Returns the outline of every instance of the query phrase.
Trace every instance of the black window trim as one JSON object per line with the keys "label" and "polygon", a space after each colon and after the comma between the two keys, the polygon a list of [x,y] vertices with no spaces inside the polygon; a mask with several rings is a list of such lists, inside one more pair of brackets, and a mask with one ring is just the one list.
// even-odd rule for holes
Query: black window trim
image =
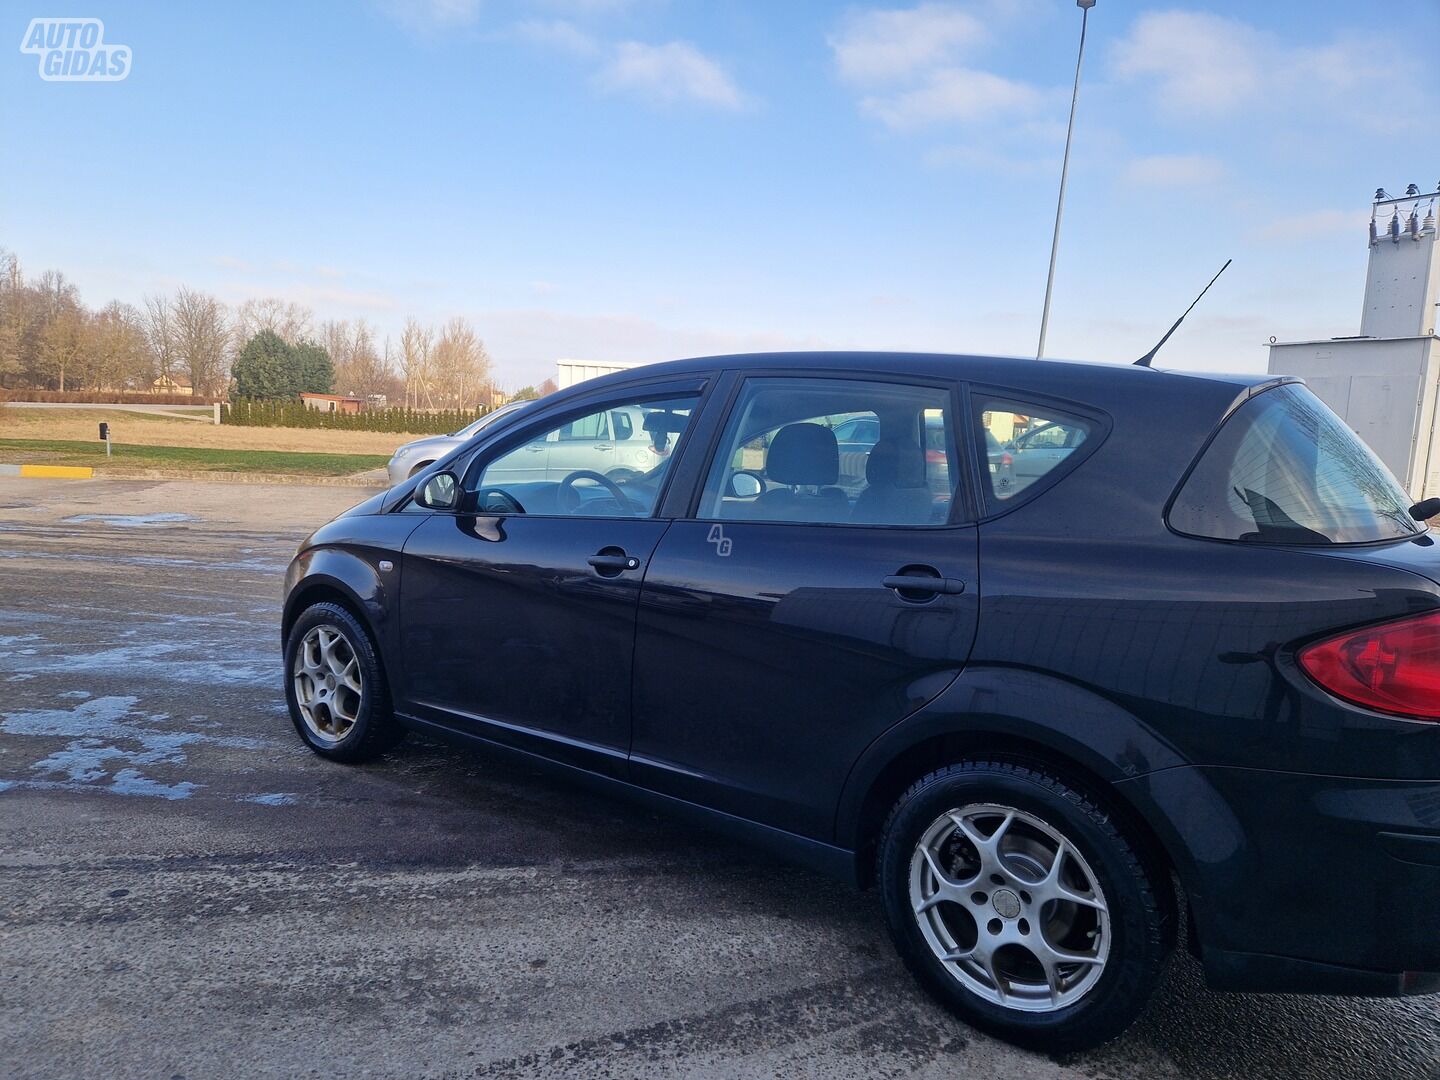
{"label": "black window trim", "polygon": [[[1113,430],[1113,421],[1108,413],[1094,406],[1072,400],[996,384],[968,383],[965,417],[973,429],[970,451],[979,523],[993,521],[1028,505],[1065,479],[1098,451]],[[988,453],[983,440],[985,430],[980,421],[980,402],[990,400],[1003,404],[1032,405],[1041,412],[1048,407],[1094,424],[1093,432],[1059,464],[1002,504],[991,509],[990,482],[985,467],[988,463]]]}
{"label": "black window trim", "polygon": [[[874,369],[792,368],[777,367],[760,369],[732,369],[726,372],[727,393],[717,396],[713,412],[716,417],[682,512],[674,515],[677,519],[707,523],[810,527],[848,529],[937,530],[973,527],[976,521],[973,484],[965,464],[964,442],[967,431],[963,405],[964,382],[956,379]],[[800,379],[854,382],[876,382],[922,387],[943,391],[949,398],[954,422],[950,426],[950,450],[955,474],[950,513],[946,521],[919,525],[852,522],[817,522],[701,517],[699,511],[706,483],[731,417],[747,384],[755,380]],[[689,450],[698,454],[698,444],[691,442]]]}

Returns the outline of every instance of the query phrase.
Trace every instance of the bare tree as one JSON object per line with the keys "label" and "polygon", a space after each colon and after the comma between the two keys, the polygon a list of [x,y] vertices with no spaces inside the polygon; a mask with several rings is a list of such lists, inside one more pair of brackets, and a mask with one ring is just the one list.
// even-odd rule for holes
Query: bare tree
{"label": "bare tree", "polygon": [[413,317],[408,316],[400,340],[400,356],[401,372],[404,380],[406,405],[410,407],[420,407],[423,399],[426,407],[435,407],[429,386],[431,354],[435,332],[429,327],[423,326]]}
{"label": "bare tree", "polygon": [[67,371],[73,368],[80,356],[85,339],[85,314],[77,307],[63,307],[47,320],[41,333],[38,357],[40,374],[48,380],[56,382],[58,390],[63,393],[66,388]]}
{"label": "bare tree", "polygon": [[312,334],[313,312],[309,308],[295,302],[272,297],[247,300],[236,311],[236,325],[239,344],[243,344],[257,333],[266,330],[273,332],[288,344],[293,345]]}
{"label": "bare tree", "polygon": [[487,382],[490,372],[491,362],[482,342],[466,318],[458,316],[451,319],[444,327],[433,349],[431,366],[436,397],[448,408],[472,408],[478,402],[481,386]]}
{"label": "bare tree", "polygon": [[156,380],[162,377],[169,378],[174,374],[177,364],[177,331],[176,322],[169,299],[162,295],[152,295],[144,298],[145,311],[144,327]]}
{"label": "bare tree", "polygon": [[8,380],[22,371],[22,351],[29,320],[29,297],[24,285],[18,259],[13,253],[0,249],[0,379]]}
{"label": "bare tree", "polygon": [[86,379],[97,389],[147,389],[156,377],[141,315],[133,306],[114,301],[88,319]]}
{"label": "bare tree", "polygon": [[228,363],[232,337],[224,306],[215,297],[182,286],[177,292],[172,305],[177,359],[189,375],[194,394],[216,396],[223,392],[228,381]]}

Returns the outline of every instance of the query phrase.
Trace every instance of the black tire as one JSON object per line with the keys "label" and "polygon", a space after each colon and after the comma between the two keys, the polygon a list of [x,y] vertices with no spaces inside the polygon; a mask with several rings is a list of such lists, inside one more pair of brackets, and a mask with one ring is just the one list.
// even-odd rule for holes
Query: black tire
{"label": "black tire", "polygon": [[408,478],[412,478],[416,476],[424,470],[434,464],[434,460],[417,463],[408,474]]}
{"label": "black tire", "polygon": [[[385,674],[370,635],[350,611],[334,602],[319,602],[305,609],[295,621],[287,638],[284,651],[284,680],[286,699],[294,728],[308,747],[321,756],[342,763],[357,763],[372,759],[396,745],[405,737],[406,729],[394,717]],[[318,627],[333,629],[343,637],[358,664],[364,689],[353,725],[338,741],[328,742],[316,735],[306,723],[297,699],[294,672],[297,652],[308,633]]]}
{"label": "black tire", "polygon": [[[1051,1052],[1068,1052],[1090,1048],[1117,1036],[1135,1020],[1154,991],[1174,943],[1175,904],[1169,877],[1098,801],[1043,768],[1005,761],[974,760],[957,763],[927,775],[900,796],[882,831],[877,862],[877,879],[892,939],[908,967],[935,997],[968,1024],[1019,1045]],[[964,984],[928,944],[911,901],[911,861],[928,829],[949,811],[979,804],[1014,808],[1047,824],[1078,851],[1102,890],[1109,910],[1109,954],[1098,978],[1075,1002],[1044,1012],[1026,1012],[988,999]]]}

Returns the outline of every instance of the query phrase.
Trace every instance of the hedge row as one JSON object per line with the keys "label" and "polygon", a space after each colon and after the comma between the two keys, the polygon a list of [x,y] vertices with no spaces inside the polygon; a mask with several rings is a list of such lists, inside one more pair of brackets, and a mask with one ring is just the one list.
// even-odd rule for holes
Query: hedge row
{"label": "hedge row", "polygon": [[459,410],[426,411],[400,407],[369,407],[359,413],[332,412],[311,408],[296,400],[254,400],[241,398],[221,407],[221,423],[241,426],[315,428],[376,431],[417,434],[440,434],[456,431],[484,414],[484,409],[471,411]]}
{"label": "hedge row", "polygon": [[18,402],[152,405],[211,405],[217,399],[199,395],[167,394],[141,392],[107,391],[59,391],[24,389],[0,389],[0,400]]}

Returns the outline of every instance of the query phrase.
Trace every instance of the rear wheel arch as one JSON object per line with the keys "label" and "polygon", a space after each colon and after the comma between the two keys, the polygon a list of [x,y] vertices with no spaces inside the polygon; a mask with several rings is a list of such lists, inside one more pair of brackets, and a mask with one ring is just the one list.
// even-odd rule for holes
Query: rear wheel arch
{"label": "rear wheel arch", "polygon": [[1090,797],[1115,817],[1122,832],[1129,836],[1164,877],[1178,879],[1181,891],[1187,889],[1177,860],[1142,813],[1132,805],[1115,783],[1099,771],[1045,744],[1009,734],[988,731],[968,730],[942,733],[916,742],[891,758],[872,780],[860,802],[848,839],[855,852],[857,881],[865,888],[874,884],[876,846],[892,808],[906,791],[935,770],[969,760],[1006,762],[1048,771]]}

